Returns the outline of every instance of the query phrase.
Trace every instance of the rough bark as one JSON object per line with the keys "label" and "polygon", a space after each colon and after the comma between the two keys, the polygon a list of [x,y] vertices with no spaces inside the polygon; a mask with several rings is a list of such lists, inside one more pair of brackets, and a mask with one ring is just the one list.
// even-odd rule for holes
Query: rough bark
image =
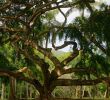
{"label": "rough bark", "polygon": [[15,91],[15,79],[12,77],[10,77],[10,89],[9,100],[16,100],[16,97],[15,94],[16,96]]}
{"label": "rough bark", "polygon": [[1,100],[2,100],[6,99],[4,98],[5,94],[5,84],[2,80],[2,85],[1,96]]}
{"label": "rough bark", "polygon": [[45,85],[42,92],[40,92],[40,98],[39,96],[40,100],[53,100],[53,98],[50,91],[49,90],[47,85],[45,88]]}

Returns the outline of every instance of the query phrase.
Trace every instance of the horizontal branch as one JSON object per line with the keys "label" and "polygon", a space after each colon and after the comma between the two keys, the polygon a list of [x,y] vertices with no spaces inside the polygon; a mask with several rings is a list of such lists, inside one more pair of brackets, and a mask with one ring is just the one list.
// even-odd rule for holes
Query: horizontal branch
{"label": "horizontal branch", "polygon": [[[30,78],[24,76],[23,73],[28,69],[25,67],[17,71],[13,71],[5,70],[0,69],[0,76],[14,77],[15,78],[29,83],[35,86],[38,91],[40,91],[42,87],[38,80],[34,79],[30,79]],[[37,83],[37,84],[36,85],[36,83]]]}
{"label": "horizontal branch", "polygon": [[85,85],[95,85],[102,82],[108,82],[109,81],[110,83],[110,77],[102,77],[104,78],[100,78],[92,80],[87,80],[73,79],[75,80],[71,79],[57,79],[55,82],[54,80],[52,86],[72,86]]}
{"label": "horizontal branch", "polygon": [[67,74],[75,72],[75,73],[80,72],[91,73],[95,73],[96,72],[95,69],[91,68],[69,68],[64,70],[63,74]]}

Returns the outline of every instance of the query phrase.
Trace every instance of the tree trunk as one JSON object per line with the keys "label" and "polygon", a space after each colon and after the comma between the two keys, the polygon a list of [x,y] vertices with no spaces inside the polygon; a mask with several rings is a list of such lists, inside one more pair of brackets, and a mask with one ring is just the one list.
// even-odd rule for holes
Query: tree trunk
{"label": "tree trunk", "polygon": [[81,86],[77,86],[76,89],[76,98],[80,98],[81,100]]}
{"label": "tree trunk", "polygon": [[52,97],[51,92],[46,88],[44,88],[42,92],[40,94],[40,100],[54,100]]}
{"label": "tree trunk", "polygon": [[92,88],[88,87],[88,92],[90,99],[92,97],[91,93],[91,89]]}
{"label": "tree trunk", "polygon": [[81,84],[80,89],[80,99],[84,98],[83,97],[83,86]]}
{"label": "tree trunk", "polygon": [[10,91],[9,100],[16,100],[15,93],[15,79],[12,77],[10,77]]}
{"label": "tree trunk", "polygon": [[44,94],[40,94],[40,100],[53,100],[52,96],[51,95],[47,93],[42,93]]}
{"label": "tree trunk", "polygon": [[26,84],[26,97],[28,100],[29,96],[29,84],[28,83],[24,83]]}
{"label": "tree trunk", "polygon": [[110,90],[110,88],[107,84],[106,96],[106,98],[109,98]]}
{"label": "tree trunk", "polygon": [[2,100],[6,99],[4,98],[5,92],[5,84],[6,83],[2,82],[2,86],[1,95],[1,100]]}

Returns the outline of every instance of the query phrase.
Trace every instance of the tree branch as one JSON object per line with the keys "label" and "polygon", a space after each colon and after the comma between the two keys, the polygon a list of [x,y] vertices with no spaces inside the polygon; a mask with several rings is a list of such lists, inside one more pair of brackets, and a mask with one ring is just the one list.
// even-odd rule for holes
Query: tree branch
{"label": "tree branch", "polygon": [[[53,1],[48,3],[47,3],[43,5],[40,5],[42,6],[36,9],[35,10],[35,11],[32,16],[28,19],[28,23],[34,22],[35,22],[35,21],[38,17],[39,16],[43,14],[47,11],[53,10],[59,8],[57,7],[62,8],[67,8],[65,7],[69,8],[67,7],[72,7],[80,3],[79,1],[75,3],[67,4],[58,5],[53,7],[47,7],[51,4],[55,4],[56,2],[56,0]],[[65,0],[63,1],[57,2],[57,4],[59,4],[63,2],[65,2]],[[34,24],[35,23],[33,23],[33,24]],[[33,26],[33,25],[32,24],[32,26]]]}
{"label": "tree branch", "polygon": [[77,43],[72,41],[64,41],[64,44],[60,46],[54,46],[52,47],[56,50],[61,49],[69,45],[73,45],[73,48],[76,49],[77,47]]}
{"label": "tree branch", "polygon": [[100,47],[100,51],[101,49],[106,55],[107,53],[107,51],[104,47],[103,49],[103,45],[102,47],[99,42],[96,40],[94,36],[90,39],[92,43],[93,42],[99,49]]}
{"label": "tree branch", "polygon": [[18,47],[15,48],[19,49],[19,52],[24,55],[24,56],[30,60],[34,63],[35,63],[40,66],[40,67],[42,70],[44,78],[44,84],[48,84],[49,81],[48,81],[50,77],[50,73],[48,69],[49,69],[49,64],[44,61],[44,59],[42,59],[37,55],[31,53],[26,50],[28,49],[25,49],[23,50]]}
{"label": "tree branch", "polygon": [[[49,8],[49,9],[51,8],[47,6],[49,6],[56,3],[56,0],[53,0],[49,2],[41,5],[41,6],[36,8],[34,13],[33,14],[29,20],[28,18],[28,23],[34,22],[37,17],[43,13],[45,9]],[[57,3],[60,3],[65,2],[63,1],[59,2]]]}
{"label": "tree branch", "polygon": [[86,6],[89,10],[91,13],[92,15],[93,11],[93,10],[90,4],[91,3],[95,3],[95,0],[82,0],[82,2],[84,2]]}
{"label": "tree branch", "polygon": [[[69,69],[66,68],[63,73],[64,74],[73,73],[74,72],[75,73],[80,72],[91,73],[95,73],[95,69],[91,68],[67,68]],[[65,68],[65,67],[64,66],[64,68]]]}
{"label": "tree branch", "polygon": [[51,86],[72,86],[85,85],[95,85],[102,82],[109,81],[110,83],[110,77],[102,77],[104,78],[100,78],[92,80],[87,80],[73,79],[75,80],[69,79],[57,79],[55,82],[54,80]]}
{"label": "tree branch", "polygon": [[[29,79],[31,78],[26,77],[23,75],[24,69],[20,69],[23,70],[19,72],[19,70],[15,72],[14,71],[4,70],[0,69],[0,76],[4,76],[17,78],[18,79],[29,83],[35,86],[38,91],[41,91],[42,86],[41,85],[38,80],[34,79]],[[34,80],[36,80],[38,84],[36,84]]]}
{"label": "tree branch", "polygon": [[79,51],[76,49],[72,54],[61,62],[63,65],[64,63],[64,67],[65,66],[75,58],[79,55]]}

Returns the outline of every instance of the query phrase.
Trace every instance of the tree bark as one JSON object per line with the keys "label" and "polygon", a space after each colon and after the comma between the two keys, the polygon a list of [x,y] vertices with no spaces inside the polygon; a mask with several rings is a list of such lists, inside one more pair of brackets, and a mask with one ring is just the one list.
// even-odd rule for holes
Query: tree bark
{"label": "tree bark", "polygon": [[5,94],[5,84],[6,83],[2,82],[2,86],[1,95],[1,100],[2,100],[6,99],[4,98]]}
{"label": "tree bark", "polygon": [[38,100],[53,100],[51,93],[47,92],[49,91],[46,92],[47,91],[40,93],[40,99]]}
{"label": "tree bark", "polygon": [[26,87],[26,97],[28,100],[29,96],[29,84],[27,83],[25,83]]}
{"label": "tree bark", "polygon": [[45,85],[44,84],[42,91],[41,90],[39,100],[54,100],[51,93],[53,92],[51,90],[50,92],[49,86]]}
{"label": "tree bark", "polygon": [[15,93],[15,79],[12,77],[10,77],[10,91],[9,100],[16,100]]}
{"label": "tree bark", "polygon": [[106,98],[109,98],[110,92],[110,88],[107,84],[106,96]]}

